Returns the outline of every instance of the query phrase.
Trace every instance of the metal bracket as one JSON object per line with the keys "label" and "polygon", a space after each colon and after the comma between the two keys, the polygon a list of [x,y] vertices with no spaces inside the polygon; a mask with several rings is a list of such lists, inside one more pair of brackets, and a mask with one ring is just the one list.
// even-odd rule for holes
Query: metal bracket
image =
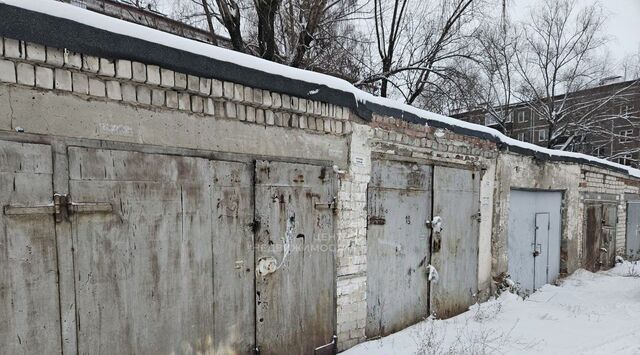
{"label": "metal bracket", "polygon": [[26,215],[54,215],[55,223],[60,223],[66,219],[70,213],[88,213],[113,212],[113,206],[109,203],[98,202],[78,203],[70,202],[70,199],[68,195],[55,193],[53,197],[53,202],[47,205],[25,206],[18,206],[10,205],[4,206],[3,210],[4,214],[9,216]]}
{"label": "metal bracket", "polygon": [[54,214],[54,205],[52,204],[50,205],[26,206],[7,205],[3,207],[3,211],[4,215],[10,216],[27,215],[33,215]]}
{"label": "metal bracket", "polygon": [[70,213],[101,213],[101,212],[105,213],[113,211],[113,207],[111,203],[96,202],[78,203],[71,202],[67,205]]}
{"label": "metal bracket", "polygon": [[335,196],[329,203],[325,203],[317,202],[319,199],[320,198],[316,195],[315,194],[312,198],[314,208],[319,209],[334,209],[335,205]]}
{"label": "metal bracket", "polygon": [[54,203],[54,216],[56,223],[61,223],[68,215],[68,209],[64,207],[68,206],[68,195],[60,194],[55,193],[53,197]]}
{"label": "metal bracket", "polygon": [[315,348],[313,353],[319,355],[324,354],[337,354],[337,335],[334,334],[332,337],[332,341],[329,343]]}
{"label": "metal bracket", "polygon": [[369,219],[369,224],[374,225],[384,225],[386,224],[386,220],[384,217],[370,216]]}

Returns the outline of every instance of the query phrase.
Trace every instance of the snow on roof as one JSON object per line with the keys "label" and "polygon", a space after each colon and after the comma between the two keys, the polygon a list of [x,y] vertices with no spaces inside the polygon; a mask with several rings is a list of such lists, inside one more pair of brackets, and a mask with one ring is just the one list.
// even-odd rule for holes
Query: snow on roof
{"label": "snow on roof", "polygon": [[484,134],[505,145],[535,152],[559,158],[575,159],[627,172],[631,176],[640,178],[640,170],[584,154],[547,149],[533,144],[516,140],[505,135],[494,129],[430,112],[387,98],[378,97],[357,88],[345,80],[319,73],[291,67],[242,53],[185,38],[83,9],[69,4],[51,0],[0,0],[0,4],[4,4],[55,17],[68,20],[113,33],[173,48],[222,62],[233,63],[243,67],[277,75],[315,85],[324,86],[353,95],[356,99],[356,106],[372,104],[399,112],[396,118],[403,119],[405,113],[421,118],[425,124],[438,123]]}

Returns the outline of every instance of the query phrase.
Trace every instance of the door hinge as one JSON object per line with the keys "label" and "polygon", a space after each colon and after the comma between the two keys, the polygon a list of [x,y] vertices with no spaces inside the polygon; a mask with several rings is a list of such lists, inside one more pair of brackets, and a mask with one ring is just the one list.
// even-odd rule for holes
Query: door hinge
{"label": "door hinge", "polygon": [[54,216],[56,223],[61,223],[68,215],[68,209],[66,208],[68,204],[68,195],[55,193],[53,197],[54,205]]}

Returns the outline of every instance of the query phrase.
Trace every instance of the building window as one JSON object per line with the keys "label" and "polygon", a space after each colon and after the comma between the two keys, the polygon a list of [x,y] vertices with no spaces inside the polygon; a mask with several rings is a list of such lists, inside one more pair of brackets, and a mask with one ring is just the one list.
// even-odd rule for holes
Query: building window
{"label": "building window", "polygon": [[497,125],[498,123],[496,116],[491,113],[485,113],[485,126],[490,126]]}
{"label": "building window", "polygon": [[627,129],[629,130],[625,130],[620,133],[621,137],[620,139],[620,143],[626,143],[631,141],[631,137],[633,136],[633,129]]}
{"label": "building window", "polygon": [[525,132],[520,132],[522,133],[518,133],[517,138],[518,140],[522,141],[526,141],[526,137]]}
{"label": "building window", "polygon": [[632,156],[631,154],[628,154],[621,156],[618,158],[617,157],[617,162],[620,164],[630,166],[632,165]]}
{"label": "building window", "polygon": [[506,123],[511,123],[513,120],[513,113],[511,110],[507,116]]}
{"label": "building window", "polygon": [[603,147],[598,147],[593,151],[593,155],[597,157],[604,157],[606,153],[606,149]]}
{"label": "building window", "polygon": [[624,117],[628,117],[630,112],[628,104],[624,106],[620,106],[619,109],[619,116]]}
{"label": "building window", "polygon": [[547,140],[547,134],[546,130],[543,129],[538,131],[538,141],[542,142]]}
{"label": "building window", "polygon": [[526,122],[525,113],[525,111],[520,111],[517,113],[518,119],[518,123],[522,123]]}

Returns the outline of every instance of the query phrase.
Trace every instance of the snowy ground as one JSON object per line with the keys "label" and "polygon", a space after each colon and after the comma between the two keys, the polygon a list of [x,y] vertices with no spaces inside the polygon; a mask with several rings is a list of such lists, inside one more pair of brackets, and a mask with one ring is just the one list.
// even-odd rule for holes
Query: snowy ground
{"label": "snowy ground", "polygon": [[608,271],[596,273],[580,270],[564,280],[560,286],[547,285],[525,300],[510,293],[503,294],[498,298],[482,304],[472,306],[468,312],[447,320],[436,320],[428,319],[414,326],[384,338],[361,344],[343,353],[349,355],[372,354],[573,354],[640,354],[640,264],[625,262]]}

